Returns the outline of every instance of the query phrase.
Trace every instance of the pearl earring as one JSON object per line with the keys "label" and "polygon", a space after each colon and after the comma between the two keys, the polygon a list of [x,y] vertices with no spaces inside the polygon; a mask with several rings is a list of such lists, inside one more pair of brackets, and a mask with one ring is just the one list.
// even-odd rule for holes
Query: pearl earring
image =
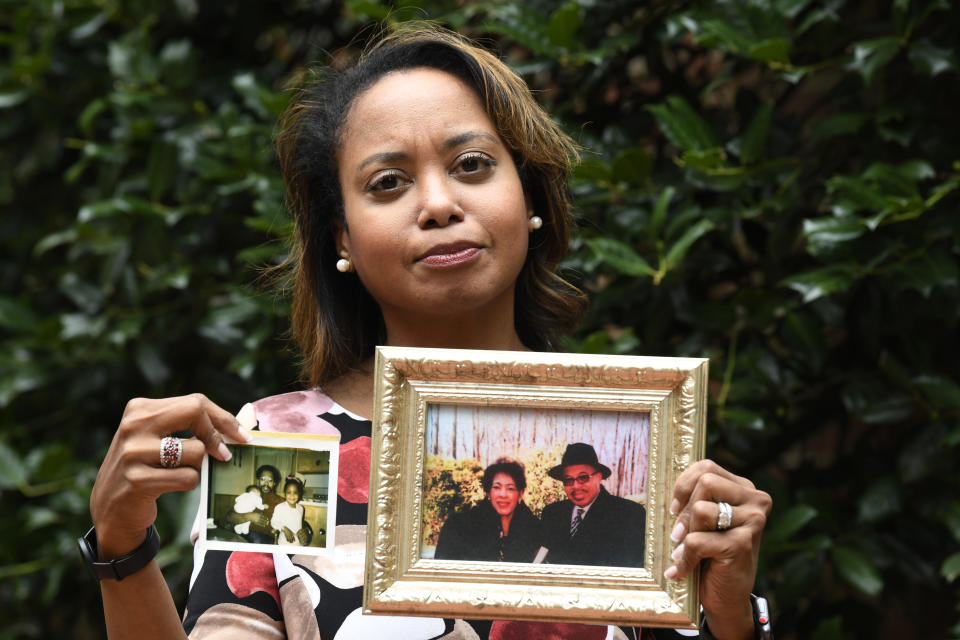
{"label": "pearl earring", "polygon": [[353,266],[351,261],[347,258],[342,258],[337,261],[336,266],[337,270],[342,273],[346,273],[353,270]]}
{"label": "pearl earring", "polygon": [[532,232],[541,228],[543,224],[543,221],[541,217],[535,215],[528,218],[528,228],[530,232]]}

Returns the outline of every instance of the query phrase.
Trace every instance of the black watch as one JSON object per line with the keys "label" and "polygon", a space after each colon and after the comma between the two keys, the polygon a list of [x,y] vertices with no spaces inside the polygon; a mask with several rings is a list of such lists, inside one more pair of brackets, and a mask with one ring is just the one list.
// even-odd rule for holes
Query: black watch
{"label": "black watch", "polygon": [[[753,612],[754,628],[754,636],[755,640],[773,640],[770,614],[768,601],[762,597],[750,594],[751,607]],[[700,632],[699,636],[701,640],[717,640],[708,628],[706,618],[702,618],[700,628]]]}
{"label": "black watch", "polygon": [[91,527],[87,534],[77,540],[81,555],[97,580],[112,579],[120,581],[143,568],[156,556],[160,546],[160,537],[154,524],[147,529],[145,541],[132,552],[108,561],[100,561],[95,528]]}

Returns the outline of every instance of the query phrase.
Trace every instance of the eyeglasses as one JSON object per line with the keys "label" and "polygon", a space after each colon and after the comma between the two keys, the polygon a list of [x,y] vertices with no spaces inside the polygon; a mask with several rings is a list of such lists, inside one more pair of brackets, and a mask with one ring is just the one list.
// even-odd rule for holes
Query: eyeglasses
{"label": "eyeglasses", "polygon": [[276,482],[275,478],[271,476],[262,476],[258,478],[259,481],[264,482],[268,481],[274,483]]}
{"label": "eyeglasses", "polygon": [[562,482],[565,487],[569,487],[573,486],[576,481],[576,485],[583,485],[587,483],[593,475],[596,475],[600,471],[596,471],[590,474],[581,474],[574,478],[568,477],[563,477]]}

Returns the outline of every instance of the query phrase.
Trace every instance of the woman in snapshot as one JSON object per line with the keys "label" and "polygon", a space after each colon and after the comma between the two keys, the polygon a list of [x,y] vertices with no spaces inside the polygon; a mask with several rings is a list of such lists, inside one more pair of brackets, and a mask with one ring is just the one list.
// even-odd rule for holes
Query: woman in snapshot
{"label": "woman in snapshot", "polygon": [[[320,75],[294,99],[280,125],[277,151],[298,233],[290,261],[293,280],[293,322],[312,389],[253,402],[259,429],[340,434],[336,547],[331,557],[197,550],[189,597],[182,620],[158,565],[141,546],[156,516],[156,497],[197,486],[203,454],[228,459],[223,439],[245,442],[250,438],[231,413],[200,395],[129,402],[90,496],[97,552],[102,562],[130,555],[146,564],[121,580],[101,580],[106,622],[111,639],[221,638],[477,638],[476,632],[461,620],[361,616],[373,396],[372,360],[375,344],[503,350],[550,350],[561,333],[572,328],[584,309],[584,296],[553,271],[567,249],[571,220],[566,180],[575,156],[574,146],[536,103],[525,83],[495,56],[452,33],[432,27],[406,28],[383,38],[345,73]],[[760,538],[770,506],[769,496],[708,460],[691,465],[673,488],[671,512],[677,514],[672,539],[678,544],[665,579],[682,579],[700,566],[700,597],[711,638],[744,640],[755,636],[751,602]],[[579,625],[558,636],[578,640],[608,633],[603,628]],[[193,432],[195,439],[162,440],[183,428]],[[644,630],[658,638],[680,637],[676,631]],[[729,522],[720,504],[732,506]]]}
{"label": "woman in snapshot", "polygon": [[539,521],[522,500],[526,486],[525,472],[521,463],[507,458],[500,458],[484,470],[482,484],[486,498],[478,504],[450,516],[441,529],[435,554],[436,559],[523,562],[532,562],[539,547],[538,536]]}

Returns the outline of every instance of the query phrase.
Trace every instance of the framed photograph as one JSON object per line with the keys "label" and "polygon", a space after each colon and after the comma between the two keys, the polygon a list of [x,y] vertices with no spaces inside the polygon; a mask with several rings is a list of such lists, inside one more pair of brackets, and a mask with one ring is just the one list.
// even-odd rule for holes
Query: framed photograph
{"label": "framed photograph", "polygon": [[668,512],[673,484],[681,472],[704,455],[707,359],[378,347],[376,357],[375,406],[364,599],[366,613],[653,626],[696,629],[699,625],[698,573],[678,582],[663,578],[674,547],[668,536],[675,520]]}
{"label": "framed photograph", "polygon": [[250,431],[254,438],[250,444],[226,444],[234,457],[227,463],[205,456],[201,471],[201,503],[206,509],[206,524],[200,528],[199,543],[210,549],[276,552],[321,555],[333,549],[336,518],[336,485],[339,445],[339,437],[328,435],[278,433]]}

